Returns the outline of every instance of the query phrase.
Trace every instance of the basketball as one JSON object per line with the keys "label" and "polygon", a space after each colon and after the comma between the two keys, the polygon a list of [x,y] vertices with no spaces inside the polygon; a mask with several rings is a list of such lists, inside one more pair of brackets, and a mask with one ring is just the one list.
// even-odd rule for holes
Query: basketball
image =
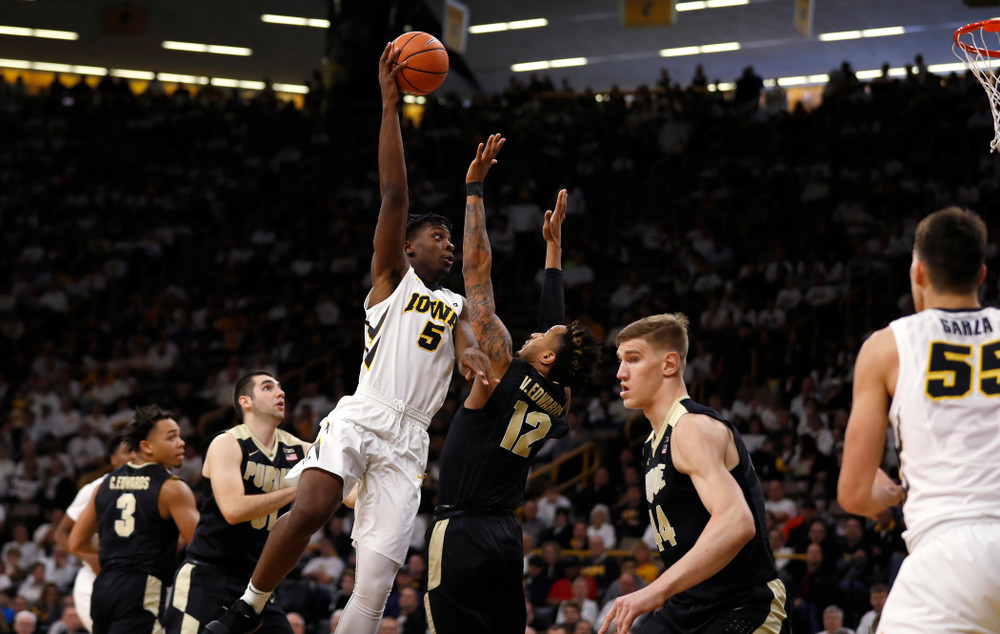
{"label": "basketball", "polygon": [[420,31],[412,31],[401,35],[393,41],[393,53],[397,55],[395,65],[406,61],[407,65],[398,74],[396,78],[398,88],[403,94],[418,95],[426,95],[437,89],[443,82],[449,70],[449,60],[447,52],[441,41],[428,33]]}

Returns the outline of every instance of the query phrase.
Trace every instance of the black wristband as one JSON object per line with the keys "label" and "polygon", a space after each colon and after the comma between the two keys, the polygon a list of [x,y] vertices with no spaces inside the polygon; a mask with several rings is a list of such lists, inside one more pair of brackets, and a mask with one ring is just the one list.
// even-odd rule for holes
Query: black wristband
{"label": "black wristband", "polygon": [[466,182],[466,192],[467,196],[476,196],[482,198],[483,196],[483,181],[477,182]]}

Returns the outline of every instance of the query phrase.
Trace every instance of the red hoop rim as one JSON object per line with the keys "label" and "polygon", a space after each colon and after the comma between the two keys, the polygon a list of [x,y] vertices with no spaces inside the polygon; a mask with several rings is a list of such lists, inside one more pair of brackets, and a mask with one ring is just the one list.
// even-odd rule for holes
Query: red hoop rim
{"label": "red hoop rim", "polygon": [[953,36],[954,43],[968,53],[976,54],[993,58],[1000,58],[1000,50],[983,49],[960,41],[960,36],[970,33],[978,29],[993,33],[1000,33],[1000,18],[996,18],[970,23],[956,30]]}

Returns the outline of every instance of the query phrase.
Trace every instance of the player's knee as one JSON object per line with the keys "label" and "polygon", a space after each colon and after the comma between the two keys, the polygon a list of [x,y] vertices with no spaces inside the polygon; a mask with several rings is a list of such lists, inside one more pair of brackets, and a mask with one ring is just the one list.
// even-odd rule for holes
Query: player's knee
{"label": "player's knee", "polygon": [[386,582],[381,578],[369,578],[365,580],[360,579],[354,590],[351,600],[356,603],[355,608],[368,617],[373,618],[381,617],[388,597],[392,588],[392,581]]}
{"label": "player's knee", "polygon": [[289,514],[289,518],[296,528],[312,533],[322,528],[329,521],[337,507],[337,500],[332,501],[326,496],[314,496],[310,498],[297,499]]}

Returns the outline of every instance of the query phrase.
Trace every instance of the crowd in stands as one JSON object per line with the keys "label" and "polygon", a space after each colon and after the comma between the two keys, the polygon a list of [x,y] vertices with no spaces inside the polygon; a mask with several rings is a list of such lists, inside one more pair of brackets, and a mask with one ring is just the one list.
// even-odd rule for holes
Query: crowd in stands
{"label": "crowd in stands", "polygon": [[[603,463],[580,488],[534,485],[522,513],[525,536],[525,593],[534,632],[593,632],[613,598],[651,582],[659,572],[655,537],[649,528],[638,458],[643,425],[618,400],[613,339],[622,326],[647,314],[681,311],[692,317],[692,349],[684,375],[694,396],[728,415],[742,431],[766,493],[770,540],[785,588],[794,632],[866,631],[905,554],[898,508],[874,520],[843,515],[834,499],[856,353],[865,334],[910,310],[907,272],[916,221],[950,203],[975,209],[996,205],[1000,172],[986,151],[993,124],[981,87],[970,75],[937,77],[916,64],[905,77],[858,82],[847,63],[833,74],[819,107],[787,109],[779,92],[744,79],[739,98],[707,90],[703,77],[682,88],[664,72],[657,84],[630,92],[557,91],[539,76],[467,102],[451,94],[429,100],[418,123],[408,119],[404,129],[412,208],[451,216],[460,248],[464,173],[479,141],[497,130],[509,139],[486,188],[498,311],[517,338],[531,332],[543,259],[540,222],[561,187],[571,192],[564,240],[568,311],[608,344],[591,388],[573,396],[570,435],[543,449],[545,462],[594,440],[601,444]],[[230,412],[205,426],[202,415],[229,405],[235,380],[249,368],[288,373],[324,356],[323,375],[308,375],[290,399],[289,430],[309,440],[328,409],[355,386],[373,230],[379,204],[376,152],[378,113],[337,115],[336,103],[297,109],[265,92],[249,98],[209,87],[133,94],[121,80],[106,78],[97,86],[58,83],[40,95],[0,80],[0,301],[0,631],[74,632],[79,628],[68,593],[78,562],[54,544],[52,532],[81,482],[107,469],[105,439],[139,405],[155,402],[172,410],[190,442],[181,476],[199,493],[201,451],[212,433],[233,422]],[[314,549],[277,594],[307,633],[325,632],[331,613],[345,604],[354,582],[349,512],[342,512],[314,540]],[[434,503],[438,453],[465,386],[459,380],[431,425],[431,460],[410,558],[387,605],[385,631],[425,631],[423,532]],[[983,288],[985,304],[997,304],[998,276],[992,269]],[[993,227],[989,256],[994,258],[999,227]],[[462,289],[458,265],[448,285]]]}

